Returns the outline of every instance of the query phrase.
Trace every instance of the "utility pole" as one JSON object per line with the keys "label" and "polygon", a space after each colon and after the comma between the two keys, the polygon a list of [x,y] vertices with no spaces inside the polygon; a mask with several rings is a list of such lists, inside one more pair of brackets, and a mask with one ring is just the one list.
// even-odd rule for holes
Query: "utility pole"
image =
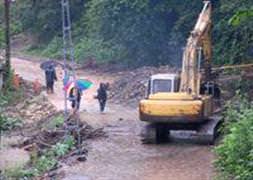
{"label": "utility pole", "polygon": [[4,4],[5,10],[4,8],[5,14],[4,12],[5,32],[5,57],[4,74],[4,80],[6,83],[6,81],[10,75],[11,68],[11,64],[10,60],[11,56],[10,37],[10,6],[11,0],[4,0]]}

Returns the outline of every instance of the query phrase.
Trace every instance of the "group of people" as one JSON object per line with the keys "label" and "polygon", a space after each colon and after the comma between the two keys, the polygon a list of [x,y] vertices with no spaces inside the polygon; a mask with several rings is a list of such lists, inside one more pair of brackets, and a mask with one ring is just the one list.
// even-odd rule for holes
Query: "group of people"
{"label": "group of people", "polygon": [[[94,97],[96,100],[97,98],[99,105],[101,114],[103,112],[104,112],[107,100],[108,97],[107,92],[109,88],[109,83],[100,83],[99,88],[97,89],[97,93]],[[57,77],[55,68],[52,64],[45,69],[46,88],[48,94],[53,94],[54,92],[54,82],[57,81]],[[79,110],[82,96],[82,91],[77,87],[73,87],[70,91],[68,95],[68,99],[71,103],[71,105],[73,112],[71,113],[74,113],[78,111]]]}

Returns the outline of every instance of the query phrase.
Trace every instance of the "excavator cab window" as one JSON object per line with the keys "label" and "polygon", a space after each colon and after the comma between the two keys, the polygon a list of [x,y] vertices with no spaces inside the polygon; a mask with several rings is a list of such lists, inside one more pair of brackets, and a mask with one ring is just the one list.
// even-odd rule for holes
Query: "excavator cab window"
{"label": "excavator cab window", "polygon": [[171,92],[173,91],[172,88],[173,85],[172,84],[173,81],[168,79],[164,80],[166,79],[157,79],[153,81],[153,91],[152,93],[154,94],[160,92]]}

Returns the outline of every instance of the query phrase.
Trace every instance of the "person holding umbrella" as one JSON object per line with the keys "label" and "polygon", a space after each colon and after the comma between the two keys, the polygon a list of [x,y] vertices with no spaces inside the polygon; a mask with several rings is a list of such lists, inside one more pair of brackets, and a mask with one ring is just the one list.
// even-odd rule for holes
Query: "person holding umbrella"
{"label": "person holding umbrella", "polygon": [[81,101],[82,91],[89,89],[93,85],[90,81],[82,79],[78,79],[78,80],[66,82],[64,88],[64,89],[67,93],[69,95],[68,98],[71,102],[71,106],[73,110],[73,114],[77,112],[79,110]]}
{"label": "person holding umbrella", "polygon": [[74,114],[79,110],[80,106],[81,99],[82,93],[82,91],[76,87],[73,87],[70,91],[69,95],[69,99],[71,102],[71,106],[73,111],[72,113]]}
{"label": "person holding umbrella", "polygon": [[[56,70],[55,72],[55,67],[59,66],[62,67],[62,70],[65,66],[64,65],[54,60],[50,60],[50,59],[46,61],[44,61],[40,64],[40,68],[45,71],[45,76],[47,91],[47,93],[53,93],[54,89],[54,81],[57,81]],[[68,66],[66,68],[70,69],[72,68]]]}

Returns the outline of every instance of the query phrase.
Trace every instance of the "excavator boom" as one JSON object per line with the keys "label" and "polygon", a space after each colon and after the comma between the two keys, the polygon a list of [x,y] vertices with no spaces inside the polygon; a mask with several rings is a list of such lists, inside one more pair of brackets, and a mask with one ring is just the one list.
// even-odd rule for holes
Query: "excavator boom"
{"label": "excavator boom", "polygon": [[[182,63],[182,70],[181,77],[180,92],[189,92],[194,95],[199,95],[201,74],[200,71],[201,58],[200,53],[203,52],[204,54],[204,60],[205,70],[206,74],[210,74],[207,72],[210,71],[211,57],[211,3],[208,1],[204,1],[204,6],[199,16],[196,24],[187,41],[186,47],[184,51]],[[205,75],[207,77],[209,76]]]}

